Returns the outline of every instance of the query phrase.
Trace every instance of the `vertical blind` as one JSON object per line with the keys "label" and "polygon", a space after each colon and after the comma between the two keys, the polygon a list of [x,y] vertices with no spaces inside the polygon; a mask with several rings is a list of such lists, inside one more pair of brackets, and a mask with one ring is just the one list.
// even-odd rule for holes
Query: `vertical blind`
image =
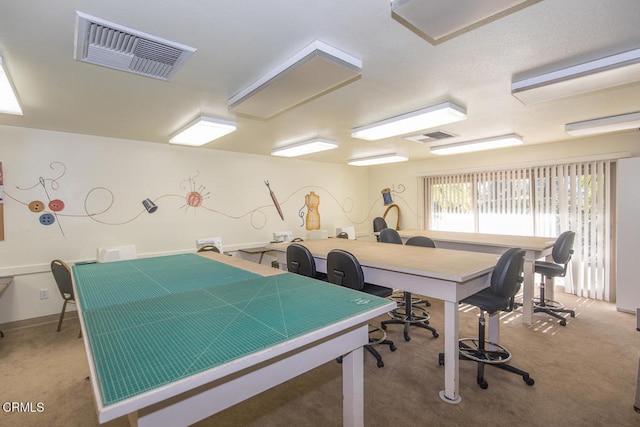
{"label": "vertical blind", "polygon": [[425,177],[425,208],[428,229],[503,234],[545,236],[557,237],[562,231],[571,230],[576,233],[571,267],[564,282],[566,291],[583,297],[609,300],[609,282],[611,263],[611,160],[598,161],[547,166]]}

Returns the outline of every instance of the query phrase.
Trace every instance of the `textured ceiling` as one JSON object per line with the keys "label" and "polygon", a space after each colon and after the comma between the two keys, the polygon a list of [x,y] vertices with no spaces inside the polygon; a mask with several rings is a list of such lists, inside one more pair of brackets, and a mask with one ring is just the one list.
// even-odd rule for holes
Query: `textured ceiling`
{"label": "textured ceiling", "polygon": [[[640,47],[640,3],[636,0],[545,0],[466,32],[434,46],[392,18],[389,0],[342,0],[200,1],[78,0],[72,1],[29,0],[0,3],[0,53],[18,92],[25,116],[0,115],[0,124],[145,141],[167,144],[170,135],[200,114],[238,122],[237,131],[202,147],[266,155],[274,148],[314,137],[338,141],[340,148],[303,158],[344,164],[352,158],[399,152],[414,160],[430,158],[429,145],[398,137],[371,142],[350,138],[351,128],[450,100],[467,108],[468,120],[433,129],[458,135],[448,143],[513,133],[523,136],[526,145],[571,139],[564,131],[563,124],[640,110],[640,83],[534,105],[524,105],[510,94],[510,81]],[[234,114],[228,107],[227,100],[317,39],[362,60],[362,77],[266,120]],[[73,60],[76,10],[198,49],[169,83]]]}

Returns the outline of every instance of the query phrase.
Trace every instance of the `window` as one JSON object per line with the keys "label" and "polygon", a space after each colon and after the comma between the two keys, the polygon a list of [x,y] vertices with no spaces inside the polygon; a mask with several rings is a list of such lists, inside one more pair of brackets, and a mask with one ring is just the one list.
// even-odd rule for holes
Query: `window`
{"label": "window", "polygon": [[557,236],[563,231],[571,230],[577,233],[570,272],[564,282],[566,291],[580,296],[609,300],[609,287],[611,239],[610,207],[611,203],[611,160],[460,174],[441,176],[430,176],[425,178],[425,198],[428,229],[518,235]]}

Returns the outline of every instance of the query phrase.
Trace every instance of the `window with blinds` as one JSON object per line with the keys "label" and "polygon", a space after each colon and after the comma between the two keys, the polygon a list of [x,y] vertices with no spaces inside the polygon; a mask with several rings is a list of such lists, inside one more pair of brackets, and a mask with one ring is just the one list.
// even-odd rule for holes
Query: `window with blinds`
{"label": "window with blinds", "polygon": [[611,176],[612,160],[599,161],[493,171],[489,171],[425,177],[425,208],[428,229],[516,235],[557,236],[563,231],[571,230],[577,233],[570,272],[564,282],[566,291],[585,297],[609,300],[609,279],[611,263]]}

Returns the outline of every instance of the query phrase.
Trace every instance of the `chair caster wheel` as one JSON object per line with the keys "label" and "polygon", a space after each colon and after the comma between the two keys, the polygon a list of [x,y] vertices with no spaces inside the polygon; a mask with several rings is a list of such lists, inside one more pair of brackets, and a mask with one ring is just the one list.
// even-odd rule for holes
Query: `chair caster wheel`
{"label": "chair caster wheel", "polygon": [[397,350],[397,346],[396,348],[395,344],[391,344],[390,346],[390,350],[393,352]]}
{"label": "chair caster wheel", "polygon": [[405,334],[404,337],[405,341],[407,341],[407,342],[411,340],[411,337],[407,334]]}
{"label": "chair caster wheel", "polygon": [[525,382],[528,386],[533,386],[535,382],[534,379],[533,379],[529,377],[525,377],[527,378],[523,378]]}
{"label": "chair caster wheel", "polygon": [[570,312],[570,316],[573,318],[575,318],[575,312]]}
{"label": "chair caster wheel", "polygon": [[566,324],[566,320],[560,320],[559,323],[561,326],[566,326],[567,322]]}
{"label": "chair caster wheel", "polygon": [[438,338],[439,337],[439,333],[437,332],[433,332],[433,336],[434,338]]}
{"label": "chair caster wheel", "polygon": [[387,331],[385,330],[387,330],[387,326],[385,324],[381,324],[382,331],[383,330]]}
{"label": "chair caster wheel", "polygon": [[377,363],[377,367],[380,368],[384,367],[384,362],[382,361],[378,361]]}
{"label": "chair caster wheel", "polygon": [[478,383],[482,390],[483,389],[487,389],[488,387],[488,383],[484,380],[483,380],[479,382]]}
{"label": "chair caster wheel", "polygon": [[439,366],[444,366],[445,362],[444,358],[444,354],[442,353],[440,353],[438,358],[438,362]]}

